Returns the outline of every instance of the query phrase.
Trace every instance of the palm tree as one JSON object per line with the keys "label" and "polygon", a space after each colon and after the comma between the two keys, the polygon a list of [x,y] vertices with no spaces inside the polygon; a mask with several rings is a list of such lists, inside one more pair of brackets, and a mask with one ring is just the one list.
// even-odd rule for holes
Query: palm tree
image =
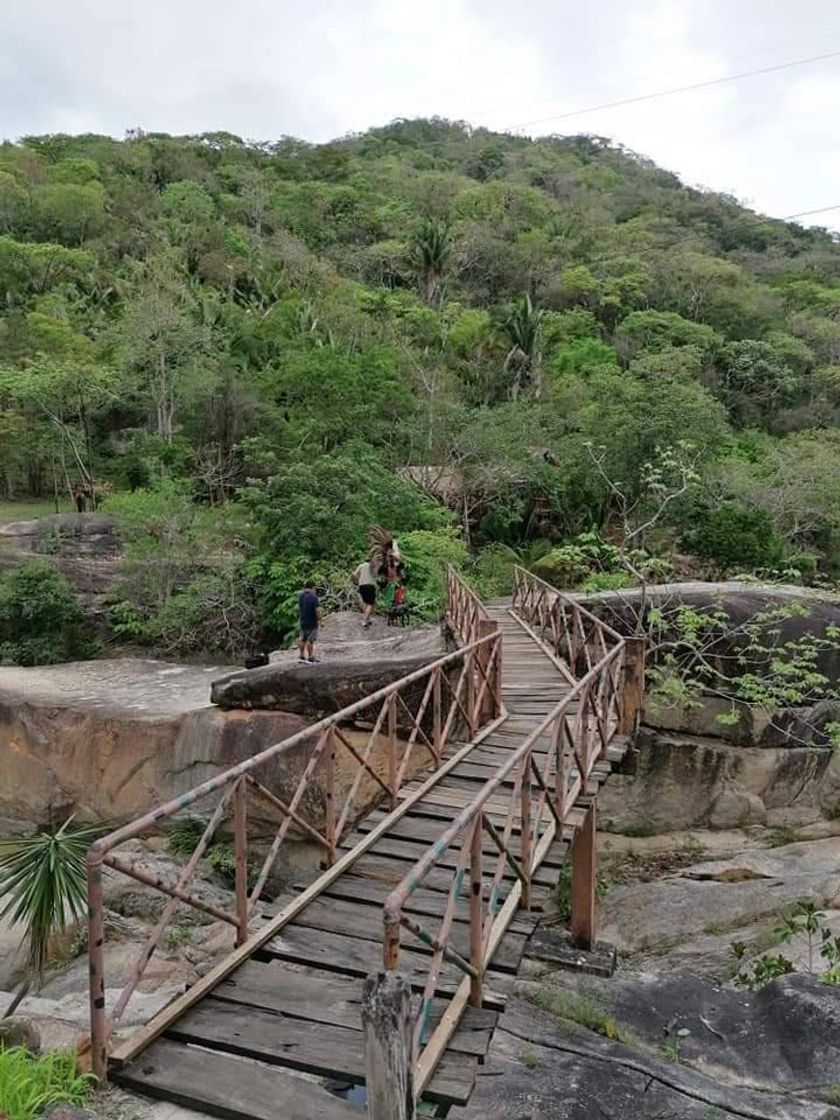
{"label": "palm tree", "polygon": [[541,357],[540,349],[544,311],[533,306],[529,293],[524,293],[507,312],[498,318],[498,325],[510,345],[504,364],[505,374],[512,375],[510,394],[512,400],[516,400],[523,388],[529,385],[535,398],[539,398],[542,388],[540,371]]}
{"label": "palm tree", "polygon": [[443,219],[426,218],[415,233],[411,248],[411,256],[418,273],[418,278],[425,303],[431,306],[437,306],[442,298],[442,278],[450,256],[452,246],[450,228]]}
{"label": "palm tree", "polygon": [[32,837],[0,840],[0,900],[6,900],[0,916],[24,927],[24,939],[28,944],[28,968],[37,976],[39,984],[43,981],[51,938],[86,914],[86,853],[91,843],[103,833],[102,825],[90,825],[70,830],[72,816],[56,830],[45,832]]}

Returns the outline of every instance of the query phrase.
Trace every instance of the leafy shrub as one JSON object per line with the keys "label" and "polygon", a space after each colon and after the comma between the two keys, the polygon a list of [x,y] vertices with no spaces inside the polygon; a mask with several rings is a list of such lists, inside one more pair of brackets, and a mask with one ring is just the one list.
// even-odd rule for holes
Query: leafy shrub
{"label": "leafy shrub", "polygon": [[768,514],[762,510],[733,502],[713,507],[701,507],[693,512],[691,527],[683,533],[682,544],[700,558],[709,561],[725,572],[734,568],[772,568],[779,564],[784,554],[784,543],[778,535]]}
{"label": "leafy shrub", "polygon": [[409,576],[408,589],[408,602],[422,617],[439,618],[445,605],[446,587],[446,566],[450,565],[460,569],[466,561],[466,547],[455,529],[421,530],[401,534],[399,543]]}
{"label": "leafy shrub", "polygon": [[590,574],[580,585],[580,590],[587,593],[597,593],[605,591],[618,590],[629,587],[633,585],[633,579],[629,572],[623,571],[615,572],[598,572]]}
{"label": "leafy shrub", "polygon": [[98,644],[93,636],[91,626],[81,603],[66,578],[47,561],[31,560],[0,576],[0,663],[30,666],[90,658],[98,653]]}
{"label": "leafy shrub", "polygon": [[511,594],[513,586],[513,568],[520,561],[517,552],[502,543],[493,543],[482,549],[476,556],[471,569],[471,583],[482,597],[490,599]]}

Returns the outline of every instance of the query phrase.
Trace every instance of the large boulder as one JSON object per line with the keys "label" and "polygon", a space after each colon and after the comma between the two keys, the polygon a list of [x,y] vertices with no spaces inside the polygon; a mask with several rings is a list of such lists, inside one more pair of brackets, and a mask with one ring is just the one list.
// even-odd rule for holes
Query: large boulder
{"label": "large boulder", "polygon": [[840,805],[840,757],[837,753],[796,743],[772,747],[736,746],[709,735],[665,733],[643,726],[635,737],[633,749],[599,795],[600,818],[619,831],[642,827],[655,833],[690,828],[731,828],[759,824],[808,824],[836,813]]}
{"label": "large boulder", "polygon": [[435,660],[446,652],[446,640],[440,627],[431,625],[408,628],[388,628],[383,619],[377,619],[368,631],[361,628],[361,615],[351,612],[339,612],[324,619],[316,651],[321,663],[314,666],[299,664],[296,649],[274,653],[268,666],[235,672],[213,681],[210,700],[222,708],[283,710],[309,716],[316,719],[340,710]]}
{"label": "large boulder", "polygon": [[[34,668],[0,667],[0,831],[15,832],[65,819],[73,812],[81,819],[106,821],[115,825],[134,819],[270,745],[292,736],[311,721],[287,712],[224,711],[209,703],[210,682],[222,672],[221,666],[187,666],[158,661],[129,658]],[[305,761],[301,753],[269,766],[261,778],[274,788],[287,790],[300,772]]]}
{"label": "large boulder", "polygon": [[[779,629],[778,642],[787,642],[812,634],[823,635],[828,627],[840,627],[840,599],[822,591],[794,586],[752,584],[733,581],[718,583],[692,582],[667,584],[573,597],[622,632],[633,633],[640,617],[653,607],[661,609],[666,616],[681,606],[689,606],[702,611],[723,611],[731,623],[728,632],[710,647],[709,656],[723,674],[731,673],[735,667],[731,655],[739,646],[738,627],[767,611],[784,611],[787,615],[774,624]],[[840,650],[830,649],[819,651],[817,665],[831,680],[840,680]]]}
{"label": "large boulder", "polygon": [[[840,893],[840,836],[817,841],[796,843],[773,849],[751,848],[731,858],[695,863],[659,879],[618,885],[609,891],[599,907],[599,936],[625,954],[654,953],[671,955],[673,949],[680,949],[677,959],[705,969],[707,963],[719,976],[728,976],[732,969],[731,942],[739,939],[747,941],[759,931],[748,928],[767,920],[773,927],[790,906],[806,898],[829,910]],[[703,944],[706,934],[716,939],[714,944]]]}

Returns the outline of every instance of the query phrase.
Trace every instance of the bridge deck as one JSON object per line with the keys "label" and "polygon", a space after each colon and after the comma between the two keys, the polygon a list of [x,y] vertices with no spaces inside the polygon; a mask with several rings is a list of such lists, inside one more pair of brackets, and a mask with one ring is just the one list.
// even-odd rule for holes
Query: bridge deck
{"label": "bridge deck", "polygon": [[[267,943],[182,1016],[134,1060],[112,1072],[113,1080],[127,1088],[225,1117],[288,1117],[292,1120],[324,1120],[362,1116],[365,1061],[360,1009],[362,978],[381,967],[384,898],[531,731],[569,691],[569,683],[544,647],[500,605],[490,610],[503,632],[502,691],[508,718],[486,737],[479,736],[471,752],[403,814],[375,810],[343,841],[341,848],[351,850],[376,826],[394,817],[381,836]],[[563,836],[555,840],[533,878],[531,913],[519,911],[512,919],[486,973],[483,1007],[468,1007],[425,1089],[424,1100],[444,1106],[467,1103],[528,939],[553,888],[583,809],[572,809]],[[446,853],[405,906],[408,914],[434,921],[443,918],[458,851]],[[432,950],[413,940],[400,954],[400,969],[409,973],[417,994],[424,988]],[[457,902],[450,945],[469,957],[469,904],[466,892]],[[452,996],[464,974],[445,961],[437,979],[437,997]],[[585,795],[595,792],[624,748],[616,739]],[[501,829],[508,805],[490,801],[487,814]],[[399,797],[407,800],[422,786],[422,777],[404,786]],[[431,1027],[445,1011],[445,998],[434,999]],[[516,879],[511,870],[502,883],[506,892]],[[537,757],[548,750],[547,739],[535,747]],[[497,850],[484,838],[486,854],[497,857]],[[513,852],[519,852],[516,824]]]}

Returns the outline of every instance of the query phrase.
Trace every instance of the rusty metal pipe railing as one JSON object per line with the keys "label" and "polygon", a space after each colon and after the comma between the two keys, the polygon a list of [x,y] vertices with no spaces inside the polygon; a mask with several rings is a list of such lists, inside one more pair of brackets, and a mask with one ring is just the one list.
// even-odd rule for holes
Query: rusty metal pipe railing
{"label": "rusty metal pipe railing", "polygon": [[[409,763],[417,743],[428,752],[433,766],[441,766],[446,749],[463,725],[472,733],[487,717],[491,719],[502,709],[500,678],[501,635],[474,594],[450,570],[446,583],[452,598],[448,614],[456,634],[473,633],[475,637],[457,649],[251,757],[95,842],[87,854],[88,884],[91,1040],[93,1073],[101,1080],[105,1079],[109,1038],[114,1021],[120,1017],[142,976],[178,903],[189,905],[235,927],[237,945],[247,939],[249,921],[291,825],[326,849],[328,862],[333,862],[342,833],[360,811],[356,803],[365,775],[376,778],[394,805],[405,778],[414,775]],[[110,1021],[105,1009],[103,872],[106,865],[166,894],[170,900],[140,954],[128,985],[118,998]],[[118,845],[161,827],[174,816],[220,792],[220,797],[193,853],[174,885],[149,875],[110,854]],[[234,858],[234,900],[231,914],[208,904],[185,891],[231,800],[233,804]],[[246,795],[248,791],[272,804],[283,818],[249,896]],[[258,768],[311,744],[311,753],[293,796],[287,802],[253,777]],[[323,832],[301,817],[301,802],[320,765],[323,772],[325,806]],[[336,750],[345,750],[358,768],[341,807],[336,802]],[[378,707],[365,747],[356,747],[339,727]],[[383,782],[371,763],[375,747],[385,745],[387,781]],[[410,726],[407,742],[401,737],[401,715]],[[425,680],[426,684],[415,710],[417,686]]]}
{"label": "rusty metal pipe railing", "polygon": [[[614,645],[531,731],[388,896],[383,909],[383,954],[386,971],[399,968],[402,930],[417,937],[413,920],[405,912],[406,905],[447,851],[460,840],[460,851],[438,934],[423,931],[422,941],[433,949],[416,1025],[417,1044],[422,1040],[432,1001],[438,992],[438,979],[444,960],[469,977],[469,1002],[481,1004],[484,972],[492,950],[494,925],[502,899],[505,871],[510,870],[519,886],[518,906],[529,909],[531,878],[555,835],[561,835],[568,810],[584,789],[596,763],[603,757],[620,724],[620,702],[615,683],[620,680],[625,648],[623,642]],[[449,953],[448,934],[466,887],[464,873],[469,866],[469,899],[470,967]],[[482,845],[484,831],[498,852],[489,890],[485,888]],[[553,746],[546,753],[541,774],[535,747],[549,729]],[[519,842],[518,856],[511,850],[517,823]],[[504,828],[497,827],[490,818],[504,813]],[[421,1053],[418,1070],[425,1065]]]}
{"label": "rusty metal pipe railing", "polygon": [[624,642],[624,637],[612,627],[582,605],[575,599],[519,565],[514,566],[514,591],[513,610],[517,610],[517,597],[521,586],[529,584],[541,588],[546,594],[562,602],[578,616],[587,619],[596,625],[599,630],[616,642]]}

